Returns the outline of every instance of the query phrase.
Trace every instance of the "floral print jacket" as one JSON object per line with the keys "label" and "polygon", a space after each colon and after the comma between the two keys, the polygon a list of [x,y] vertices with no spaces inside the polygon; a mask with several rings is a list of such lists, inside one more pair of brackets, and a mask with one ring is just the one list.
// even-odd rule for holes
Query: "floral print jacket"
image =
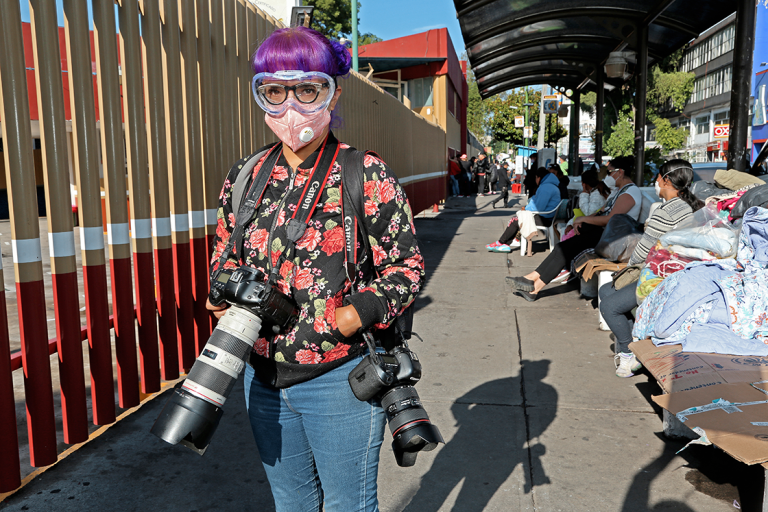
{"label": "floral print jacket", "polygon": [[[352,296],[352,288],[345,271],[345,237],[341,213],[341,165],[335,162],[319,201],[303,235],[291,249],[288,245],[286,222],[294,212],[319,153],[319,148],[294,170],[289,167],[283,155],[277,161],[255,216],[244,232],[241,254],[231,255],[224,268],[235,268],[242,263],[269,273],[273,266],[279,266],[278,288],[285,294],[293,297],[300,310],[298,321],[289,332],[269,339],[263,338],[256,341],[251,361],[262,378],[281,388],[311,379],[344,363],[364,350],[362,336],[345,338],[337,328],[334,309],[343,305],[354,305],[365,328],[381,329],[386,327],[412,303],[420,289],[424,276],[424,263],[418,247],[410,205],[394,173],[375,155],[366,155],[364,162],[364,222],[372,253],[367,257],[358,243],[358,261],[368,259],[356,284],[357,292]],[[231,195],[238,174],[247,157],[236,163],[229,172],[221,191],[217,216],[218,222],[210,268],[212,274],[217,268],[219,258],[234,229],[235,215],[232,210]],[[340,152],[349,150],[349,145],[340,143]],[[260,162],[253,168],[254,178],[260,166]]]}

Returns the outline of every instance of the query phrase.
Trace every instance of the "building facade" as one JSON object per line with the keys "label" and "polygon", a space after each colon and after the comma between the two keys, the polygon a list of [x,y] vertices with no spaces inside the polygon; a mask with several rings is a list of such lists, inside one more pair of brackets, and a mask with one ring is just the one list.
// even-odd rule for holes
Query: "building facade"
{"label": "building facade", "polygon": [[[683,127],[689,131],[686,147],[675,152],[679,156],[684,156],[693,162],[712,162],[725,161],[727,157],[730,116],[730,98],[734,43],[735,39],[735,13],[702,34],[689,45],[683,56],[680,71],[694,73],[696,77],[692,94],[682,113],[677,113],[669,119],[672,127]],[[652,142],[655,138],[653,128],[649,127],[647,138]]]}
{"label": "building facade", "polygon": [[421,116],[445,130],[448,156],[452,157],[464,153],[470,153],[466,121],[468,90],[466,79],[466,62],[460,61],[456,54],[447,29],[441,28],[359,47],[359,71]]}

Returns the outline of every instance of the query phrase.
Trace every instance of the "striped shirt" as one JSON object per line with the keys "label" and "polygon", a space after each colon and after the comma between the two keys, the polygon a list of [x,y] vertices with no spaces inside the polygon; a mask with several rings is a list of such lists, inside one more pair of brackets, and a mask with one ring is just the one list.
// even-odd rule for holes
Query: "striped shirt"
{"label": "striped shirt", "polygon": [[692,208],[684,201],[677,197],[665,202],[657,208],[648,220],[643,236],[637,245],[628,264],[632,265],[644,262],[651,248],[655,246],[660,237],[664,234],[676,228],[678,224],[689,218],[693,213]]}

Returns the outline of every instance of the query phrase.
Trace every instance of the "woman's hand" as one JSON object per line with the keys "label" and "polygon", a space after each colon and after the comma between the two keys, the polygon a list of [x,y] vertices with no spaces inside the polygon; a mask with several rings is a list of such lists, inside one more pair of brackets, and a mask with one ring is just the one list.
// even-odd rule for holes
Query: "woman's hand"
{"label": "woman's hand", "polygon": [[568,225],[565,229],[563,236],[567,235],[569,232],[574,230],[574,228],[572,225]]}
{"label": "woman's hand", "polygon": [[213,306],[210,302],[208,298],[206,301],[206,308],[213,312],[214,316],[219,319],[226,313],[226,309],[230,308],[228,304],[224,303],[218,306]]}
{"label": "woman's hand", "polygon": [[350,337],[356,333],[362,326],[362,323],[358,314],[354,306],[350,305],[335,309],[335,314],[337,326],[342,335],[346,337]]}

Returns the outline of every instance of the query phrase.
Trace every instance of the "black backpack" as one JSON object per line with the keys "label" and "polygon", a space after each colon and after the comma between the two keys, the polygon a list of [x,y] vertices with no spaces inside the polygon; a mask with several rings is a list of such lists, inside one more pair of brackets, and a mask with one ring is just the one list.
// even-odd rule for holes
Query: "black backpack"
{"label": "black backpack", "polygon": [[[354,269],[348,269],[348,277],[355,275],[357,270],[365,263],[373,260],[367,234],[363,220],[364,204],[364,184],[363,173],[365,156],[369,154],[378,157],[374,152],[363,152],[351,147],[339,155],[338,161],[342,169],[341,181],[343,185],[342,208],[344,212],[350,212],[358,222],[360,237],[364,251],[364,256]],[[242,167],[233,185],[231,198],[232,208],[234,212],[238,211],[243,198],[248,191],[252,178],[252,170],[265,154],[277,144],[273,143],[259,150],[248,158]],[[407,340],[411,338],[413,317],[413,302],[386,330],[376,331],[376,336],[384,348],[388,350],[400,344],[398,332]],[[350,250],[357,250],[346,238],[347,260],[352,261]],[[352,234],[345,229],[345,238]],[[349,172],[355,172],[352,177]]]}

